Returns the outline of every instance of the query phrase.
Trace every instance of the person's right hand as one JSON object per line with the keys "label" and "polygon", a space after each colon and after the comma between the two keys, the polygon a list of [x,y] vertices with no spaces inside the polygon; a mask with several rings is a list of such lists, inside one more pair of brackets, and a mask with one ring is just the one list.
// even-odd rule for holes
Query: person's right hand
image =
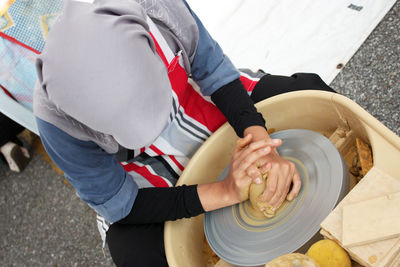
{"label": "person's right hand", "polygon": [[[229,172],[227,176],[224,180],[216,182],[203,184],[199,184],[197,188],[199,198],[203,208],[206,211],[210,211],[239,203],[248,199],[250,184],[253,182],[257,184],[262,182],[260,177],[251,178],[248,172],[257,166],[262,166],[267,164],[265,156],[271,152],[271,147],[275,146],[266,140],[261,140],[256,142],[252,142],[252,134],[249,134],[238,140],[230,163]],[[248,167],[253,166],[253,168]]]}
{"label": "person's right hand", "polygon": [[225,186],[233,199],[237,203],[247,200],[249,196],[249,187],[252,182],[258,184],[262,182],[259,178],[251,178],[248,172],[248,168],[257,164],[265,165],[264,157],[271,152],[271,146],[264,140],[251,143],[252,137],[250,134],[237,141],[236,147],[232,157],[228,174],[224,181]]}

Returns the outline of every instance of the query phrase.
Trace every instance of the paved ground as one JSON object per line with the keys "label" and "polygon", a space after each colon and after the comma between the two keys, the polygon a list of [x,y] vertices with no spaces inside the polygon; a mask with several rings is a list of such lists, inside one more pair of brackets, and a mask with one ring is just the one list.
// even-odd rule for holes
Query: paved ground
{"label": "paved ground", "polygon": [[[21,174],[17,174],[10,172],[5,164],[0,161],[0,266],[113,266],[108,252],[103,253],[95,223],[94,213],[83,202],[79,200],[71,186],[65,183],[63,177],[54,171],[48,162],[44,161],[38,153],[34,151],[32,161],[26,170]],[[395,5],[346,66],[333,82],[332,87],[357,102],[398,135],[400,134],[400,0]]]}
{"label": "paved ground", "polygon": [[381,22],[352,58],[339,75],[335,79],[331,85],[334,89],[358,103],[370,113],[398,135],[400,135],[400,1],[397,1]]}

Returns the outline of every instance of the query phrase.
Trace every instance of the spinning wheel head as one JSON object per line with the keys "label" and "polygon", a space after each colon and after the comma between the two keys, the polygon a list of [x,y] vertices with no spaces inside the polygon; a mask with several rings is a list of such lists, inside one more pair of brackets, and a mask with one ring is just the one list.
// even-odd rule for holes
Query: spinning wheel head
{"label": "spinning wheel head", "polygon": [[[272,138],[280,138],[283,142],[278,151],[281,155],[296,165],[302,180],[302,187],[296,199],[290,202],[285,202],[271,219],[255,216],[251,205],[248,201],[229,207],[206,213],[204,219],[204,228],[207,239],[211,247],[222,259],[235,265],[250,266],[264,264],[280,255],[290,253],[299,249],[319,231],[320,224],[347,192],[349,180],[345,162],[336,148],[327,138],[320,134],[309,130],[296,129],[277,132],[271,135]],[[219,180],[224,179],[228,172],[228,166],[220,175]]]}

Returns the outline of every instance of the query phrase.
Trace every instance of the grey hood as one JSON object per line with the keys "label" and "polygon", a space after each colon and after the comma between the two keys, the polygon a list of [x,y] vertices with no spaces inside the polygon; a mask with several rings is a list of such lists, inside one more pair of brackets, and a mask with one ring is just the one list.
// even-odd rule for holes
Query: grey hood
{"label": "grey hood", "polygon": [[[166,126],[172,105],[172,95],[166,67],[155,50],[154,43],[148,31],[145,6],[149,7],[149,2],[156,3],[156,1],[141,1],[142,5],[132,0],[100,0],[92,4],[73,1],[65,1],[63,10],[52,29],[43,52],[37,59],[37,68],[39,83],[35,90],[34,109],[35,115],[55,125],[78,139],[95,141],[109,152],[116,152],[118,144],[130,149],[136,149],[151,144],[159,135]],[[153,19],[160,24],[159,19],[168,18],[167,22],[162,22],[162,32],[170,32],[165,36],[173,51],[183,48],[186,62],[189,61],[195,50],[197,39],[184,33],[189,27],[178,28],[179,23],[185,23],[182,18],[172,23],[165,5],[159,5],[158,10],[150,7]],[[186,10],[186,23],[194,29],[195,22],[182,2],[179,7]],[[165,27],[169,22],[175,28],[175,32]],[[175,12],[183,12],[174,8]],[[165,14],[159,10],[164,10]]]}

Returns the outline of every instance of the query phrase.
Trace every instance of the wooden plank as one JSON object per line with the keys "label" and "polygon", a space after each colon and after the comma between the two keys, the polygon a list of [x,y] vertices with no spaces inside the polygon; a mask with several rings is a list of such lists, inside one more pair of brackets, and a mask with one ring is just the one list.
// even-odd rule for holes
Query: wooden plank
{"label": "wooden plank", "polygon": [[330,233],[325,230],[321,228],[320,233],[320,234],[326,238],[331,239],[338,242],[340,241],[334,239],[336,238],[330,234]]}
{"label": "wooden plank", "polygon": [[[338,205],[327,217],[321,224],[322,229],[332,237],[340,243],[342,242],[342,208],[346,205],[352,204],[378,197],[383,195],[395,193],[400,191],[400,182],[374,166],[367,174]],[[387,265],[393,257],[393,253],[398,253],[397,247],[400,243],[400,238],[392,238],[386,240],[375,242],[370,244],[346,248],[352,258],[356,260],[363,265],[367,266],[376,267],[388,266]]]}
{"label": "wooden plank", "polygon": [[342,245],[348,247],[365,244],[395,237],[400,235],[400,192],[393,194],[389,194],[384,196],[361,202],[343,207],[343,230]]}
{"label": "wooden plank", "polygon": [[399,240],[396,245],[392,248],[384,259],[380,262],[381,266],[395,267],[399,267],[400,265],[400,237]]}

